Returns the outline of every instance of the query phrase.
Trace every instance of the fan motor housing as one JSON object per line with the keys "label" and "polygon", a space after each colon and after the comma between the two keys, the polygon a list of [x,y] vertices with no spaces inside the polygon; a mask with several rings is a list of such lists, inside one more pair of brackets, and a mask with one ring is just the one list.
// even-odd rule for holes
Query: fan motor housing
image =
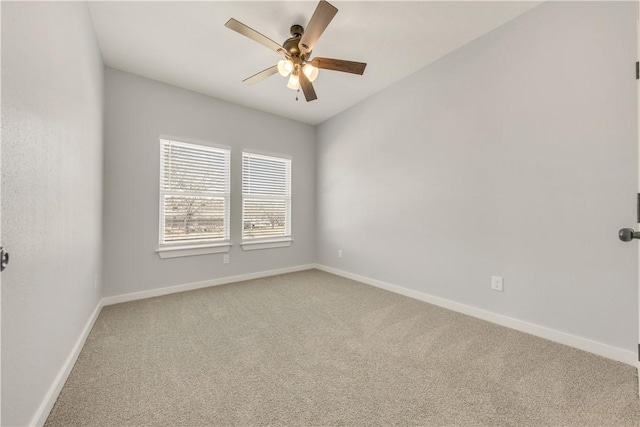
{"label": "fan motor housing", "polygon": [[288,39],[283,43],[283,46],[291,56],[300,54],[300,50],[298,46],[298,45],[300,38],[298,37],[292,37]]}
{"label": "fan motor housing", "polygon": [[291,56],[299,55],[301,53],[300,49],[298,45],[301,37],[304,32],[304,28],[301,25],[295,24],[290,27],[290,31],[291,37],[284,42],[283,46]]}

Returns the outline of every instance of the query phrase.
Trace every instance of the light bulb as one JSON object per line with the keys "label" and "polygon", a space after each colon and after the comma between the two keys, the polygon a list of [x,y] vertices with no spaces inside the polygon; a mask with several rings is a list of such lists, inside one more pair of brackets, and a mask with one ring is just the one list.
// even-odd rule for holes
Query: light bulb
{"label": "light bulb", "polygon": [[306,63],[303,68],[303,72],[310,82],[313,82],[317,78],[319,70],[315,67],[310,64]]}
{"label": "light bulb", "polygon": [[285,77],[292,71],[293,67],[293,63],[288,59],[284,59],[279,61],[277,66],[279,74]]}
{"label": "light bulb", "polygon": [[300,87],[299,78],[297,74],[297,72],[295,72],[291,74],[291,75],[288,82],[287,87],[294,90],[298,90]]}

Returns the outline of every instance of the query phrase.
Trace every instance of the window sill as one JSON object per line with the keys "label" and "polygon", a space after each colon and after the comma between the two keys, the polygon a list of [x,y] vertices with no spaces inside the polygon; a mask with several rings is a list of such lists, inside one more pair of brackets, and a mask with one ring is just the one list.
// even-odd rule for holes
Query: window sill
{"label": "window sill", "polygon": [[231,243],[226,242],[224,243],[219,243],[195,245],[183,246],[167,246],[158,248],[156,251],[161,259],[180,257],[200,255],[219,253],[226,253],[230,251]]}
{"label": "window sill", "polygon": [[293,239],[289,237],[285,238],[275,239],[252,241],[250,240],[241,242],[241,245],[244,251],[266,249],[288,247],[292,245]]}

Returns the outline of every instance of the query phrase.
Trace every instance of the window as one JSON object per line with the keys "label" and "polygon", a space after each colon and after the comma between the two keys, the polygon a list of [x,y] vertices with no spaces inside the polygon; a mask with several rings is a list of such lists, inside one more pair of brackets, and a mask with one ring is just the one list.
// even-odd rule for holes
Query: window
{"label": "window", "polygon": [[[230,150],[169,140],[161,139],[160,190],[160,247],[158,251],[163,258],[207,253],[228,251],[229,237]],[[184,253],[172,253],[167,251],[186,250]],[[223,249],[215,250],[216,246]]]}
{"label": "window", "polygon": [[[243,220],[242,237],[244,250],[271,247],[289,246],[291,241],[291,159],[281,158],[243,152],[243,180],[242,184]],[[258,245],[265,242],[282,242],[275,245]]]}

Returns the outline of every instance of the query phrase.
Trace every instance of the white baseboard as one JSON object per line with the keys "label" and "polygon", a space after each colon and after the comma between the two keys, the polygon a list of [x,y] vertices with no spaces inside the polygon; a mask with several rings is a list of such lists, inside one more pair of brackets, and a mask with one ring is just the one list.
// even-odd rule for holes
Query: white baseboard
{"label": "white baseboard", "polygon": [[84,327],[79,337],[45,397],[35,414],[30,424],[32,426],[43,426],[59,395],[77,360],[87,338],[102,308],[102,299],[97,305]]}
{"label": "white baseboard", "polygon": [[294,272],[316,268],[315,264],[303,265],[283,268],[233,276],[210,280],[190,283],[166,287],[138,292],[107,297],[103,298],[102,302],[104,306],[165,295],[204,288],[214,286],[255,279]]}
{"label": "white baseboard", "polygon": [[405,288],[323,265],[316,264],[315,268],[327,272],[383,289],[402,295],[461,313],[552,341],[572,347],[633,366],[637,366],[637,355],[633,352],[588,339],[513,318],[434,296],[421,292]]}

